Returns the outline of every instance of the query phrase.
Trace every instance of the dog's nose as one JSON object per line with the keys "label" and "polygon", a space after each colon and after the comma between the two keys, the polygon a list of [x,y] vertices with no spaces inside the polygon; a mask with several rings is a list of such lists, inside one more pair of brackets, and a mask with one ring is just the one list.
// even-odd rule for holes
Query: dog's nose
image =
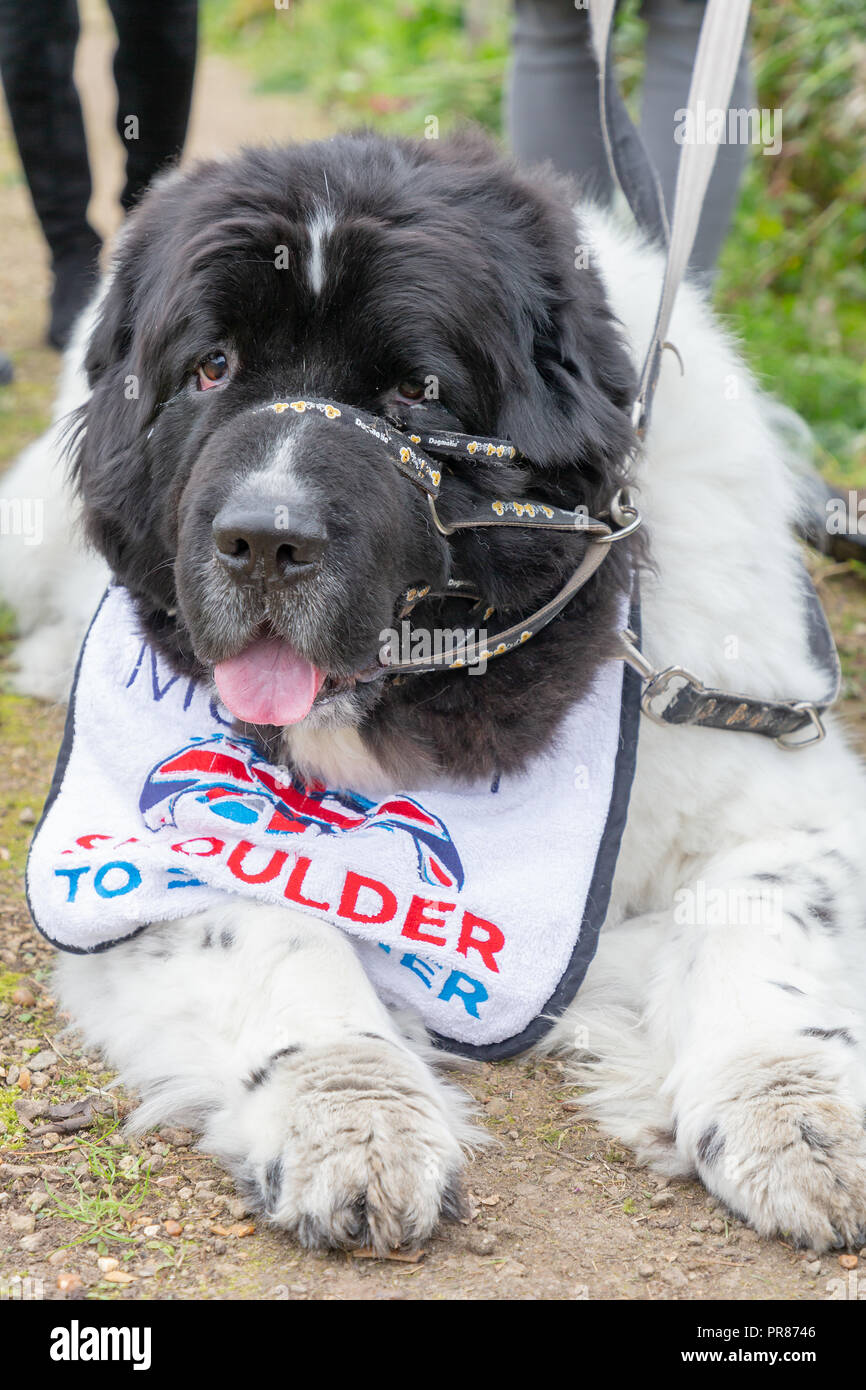
{"label": "dog's nose", "polygon": [[256,575],[269,581],[291,582],[309,571],[321,561],[328,539],[324,525],[310,508],[294,503],[290,507],[277,505],[260,506],[230,504],[223,507],[212,523],[212,528],[217,558],[228,571],[239,578]]}

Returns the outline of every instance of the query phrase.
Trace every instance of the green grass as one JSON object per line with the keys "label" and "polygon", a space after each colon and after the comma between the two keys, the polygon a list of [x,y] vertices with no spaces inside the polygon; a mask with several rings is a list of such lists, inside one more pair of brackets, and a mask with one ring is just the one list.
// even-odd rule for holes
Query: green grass
{"label": "green grass", "polygon": [[0,968],[0,1002],[5,1001],[18,986],[24,977],[21,973]]}
{"label": "green grass", "polygon": [[[16,376],[13,384],[0,389],[0,467],[11,461],[46,428],[49,422],[56,383],[57,369],[56,355],[45,349],[23,349],[12,354],[15,362]],[[0,617],[0,626],[6,620]]]}
{"label": "green grass", "polygon": [[64,1168],[71,1181],[75,1195],[71,1198],[51,1190],[52,1205],[43,1209],[46,1213],[72,1221],[82,1228],[79,1234],[64,1244],[63,1249],[82,1244],[96,1245],[101,1254],[112,1244],[131,1245],[134,1239],[125,1228],[146,1199],[149,1186],[149,1171],[137,1176],[130,1182],[126,1172],[121,1171],[116,1161],[117,1151],[103,1142],[117,1125],[112,1125],[97,1141],[83,1143],[90,1176],[97,1186],[95,1194],[86,1192],[78,1175],[70,1168]]}
{"label": "green grass", "polygon": [[[23,872],[35,822],[19,819],[26,807],[38,818],[41,810],[42,794],[35,785],[25,762],[9,762],[4,783],[2,805],[0,809],[0,845],[4,852],[0,857],[0,889],[17,885]],[[41,753],[44,741],[55,742],[52,728],[47,728],[44,713],[36,702],[0,689],[0,734],[5,748],[13,750],[26,749]]]}
{"label": "green grass", "polygon": [[279,11],[266,0],[206,0],[203,11],[205,36],[212,46],[241,57],[255,70],[259,91],[307,92],[341,124],[369,122],[407,134],[423,135],[426,116],[437,115],[444,127],[465,116],[493,128],[498,121],[503,57],[508,27],[507,6],[500,0],[491,0],[484,33],[474,36],[466,31],[464,0],[388,0],[366,5],[353,0],[306,0]]}
{"label": "green grass", "polygon": [[862,95],[866,58],[866,15],[859,0],[785,0],[755,5],[756,68],[760,106],[782,110],[783,147],[777,159],[756,153],[750,163],[733,230],[722,257],[719,303],[745,342],[747,356],[766,384],[807,419],[828,456],[824,470],[855,485],[866,485],[866,162],[862,159],[866,131],[866,107]]}
{"label": "green grass", "polygon": [[[861,0],[755,0],[752,25],[759,106],[782,111],[783,148],[778,157],[764,157],[756,146],[746,173],[739,207],[721,261],[717,301],[763,384],[805,417],[815,433],[826,473],[866,487],[866,105],[862,98],[866,60],[866,17]],[[436,116],[443,132],[456,123],[474,120],[500,134],[501,90],[508,55],[509,0],[488,0],[484,33],[468,32],[464,0],[380,0],[374,7],[347,0],[295,0],[289,10],[276,10],[264,0],[204,0],[206,42],[247,62],[262,90],[305,92],[340,125],[365,123],[406,135],[423,136],[427,117]],[[643,27],[630,0],[619,20],[616,69],[630,101],[640,83]]]}
{"label": "green grass", "polygon": [[0,1148],[5,1153],[11,1152],[20,1148],[27,1142],[27,1132],[21,1124],[14,1107],[15,1102],[24,1098],[23,1094],[17,1086],[8,1086],[4,1083],[0,1088]]}

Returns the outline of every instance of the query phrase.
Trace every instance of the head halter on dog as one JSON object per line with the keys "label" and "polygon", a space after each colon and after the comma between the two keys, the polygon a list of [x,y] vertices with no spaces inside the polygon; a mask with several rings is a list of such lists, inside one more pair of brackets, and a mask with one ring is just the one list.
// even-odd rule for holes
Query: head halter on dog
{"label": "head halter on dog", "polygon": [[[316,398],[277,401],[260,408],[277,414],[315,412],[339,428],[357,428],[378,440],[385,455],[404,477],[426,494],[432,522],[445,539],[458,531],[478,527],[520,527],[573,533],[586,539],[586,548],[578,566],[554,598],[520,622],[484,640],[451,643],[442,653],[398,663],[379,655],[379,667],[364,673],[365,678],[458,669],[494,658],[521,647],[562,611],[606,558],[611,544],[635,532],[642,520],[626,489],[621,489],[611,501],[607,521],[592,518],[580,505],[571,511],[532,499],[506,500],[497,498],[480,500],[461,516],[444,523],[436,507],[442,489],[443,469],[437,458],[495,458],[511,460],[520,457],[514,445],[505,440],[453,432],[418,433],[400,430],[383,419],[346,404]],[[452,579],[444,591],[421,585],[407,591],[400,617],[407,617],[423,599],[464,597],[475,601],[471,616],[486,620],[495,610],[465,580]]]}
{"label": "head halter on dog", "polygon": [[[365,680],[474,666],[518,648],[553,620],[598,569],[613,543],[637,531],[642,519],[627,487],[620,488],[599,520],[577,506],[573,512],[531,499],[478,501],[465,515],[444,523],[437,510],[444,469],[435,460],[448,457],[514,459],[518,452],[509,441],[451,432],[409,433],[354,407],[315,398],[277,401],[259,408],[277,413],[314,411],[341,427],[356,427],[375,437],[398,470],[426,494],[433,524],[444,539],[463,529],[488,526],[514,526],[576,532],[587,542],[580,563],[558,594],[522,621],[485,640],[455,642],[439,654],[400,662],[380,654],[378,664],[356,677]],[[686,271],[717,149],[713,144],[685,146],[680,154],[672,215],[669,224],[659,181],[626,115],[626,128],[612,129],[609,69],[614,0],[589,0],[593,42],[599,67],[600,120],[613,180],[623,190],[639,224],[667,246],[659,304],[631,415],[638,448],[645,442],[664,349],[671,348],[684,366],[667,333],[678,289]],[[828,691],[818,700],[763,698],[709,687],[678,664],[657,669],[637,646],[633,631],[621,632],[619,655],[644,682],[640,708],[656,722],[749,732],[771,738],[789,752],[809,747],[824,737],[823,713],[838,699],[842,672],[829,628],[810,580],[804,575],[809,641],[815,663],[828,677]],[[688,108],[727,109],[748,18],[749,0],[707,0],[688,99]],[[424,585],[408,590],[400,617],[406,617],[422,599],[466,597],[476,602],[469,618],[486,621],[495,610],[463,580],[451,579],[442,593]],[[807,738],[792,738],[803,730]]]}

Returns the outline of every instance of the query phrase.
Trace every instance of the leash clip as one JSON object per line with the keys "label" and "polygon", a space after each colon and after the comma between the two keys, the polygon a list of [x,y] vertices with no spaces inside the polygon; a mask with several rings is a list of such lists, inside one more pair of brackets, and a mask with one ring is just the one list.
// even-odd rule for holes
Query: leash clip
{"label": "leash clip", "polygon": [[[640,697],[640,710],[661,727],[668,727],[680,723],[697,727],[702,722],[699,718],[680,720],[666,720],[663,713],[673,702],[658,710],[658,701],[668,694],[672,682],[680,679],[695,697],[707,696],[711,703],[722,696],[722,692],[709,689],[692,673],[678,664],[658,671],[638,647],[636,634],[630,629],[625,629],[619,633],[623,661],[636,671],[645,684]],[[826,729],[821,718],[822,707],[810,701],[780,702],[778,707],[786,713],[805,714],[808,720],[793,731],[773,737],[773,742],[785,752],[796,752],[814,746],[826,737]],[[796,738],[797,733],[809,724],[813,731],[810,737]],[[722,727],[709,723],[706,727]],[[746,697],[732,697],[746,701]]]}
{"label": "leash clip", "polygon": [[702,694],[706,688],[698,678],[681,666],[672,666],[651,676],[641,696],[641,711],[662,727],[669,727],[668,721],[653,708],[653,701],[667,694],[672,680],[680,679],[697,694]]}
{"label": "leash clip", "polygon": [[682,679],[693,689],[699,693],[703,692],[705,687],[692,673],[680,666],[672,666],[659,671],[636,645],[637,639],[636,634],[630,629],[625,629],[620,634],[620,640],[623,650],[623,659],[646,683],[641,695],[640,705],[642,712],[659,725],[669,727],[667,723],[653,707],[653,702],[667,694],[671,682],[676,679]]}

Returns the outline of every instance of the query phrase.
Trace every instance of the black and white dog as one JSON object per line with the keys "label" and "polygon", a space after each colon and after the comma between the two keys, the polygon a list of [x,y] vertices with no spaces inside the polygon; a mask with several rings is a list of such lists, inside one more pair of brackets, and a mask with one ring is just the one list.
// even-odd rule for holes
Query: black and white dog
{"label": "black and white dog", "polygon": [[[521,460],[454,464],[450,496],[478,489],[601,510],[623,481],[637,364],[649,339],[662,272],[660,255],[546,173],[518,171],[478,138],[404,144],[364,134],[292,149],[254,151],[162,179],[128,222],[86,342],[87,387],[67,383],[65,405],[82,403],[74,464],[88,536],[135,598],[143,627],[177,669],[209,677],[263,639],[284,643],[288,704],[262,702],[283,761],[303,775],[365,793],[522,768],[551,735],[611,648],[617,604],[629,577],[624,545],[543,633],[476,679],[455,671],[387,683],[358,683],[407,586],[423,575],[447,578],[448,558],[421,496],[355,440],[324,452],[300,432],[285,444],[251,408],[287,392],[345,402],[404,425],[510,438]],[[834,724],[821,746],[792,757],[762,737],[643,723],[629,816],[600,947],[583,988],[545,1042],[572,1058],[592,1115],[664,1174],[697,1173],[713,1193],[765,1235],[782,1232],[815,1249],[861,1241],[866,1223],[866,800],[862,770]],[[473,1137],[462,1094],[438,1076],[426,1040],[383,1006],[342,933],[306,914],[229,898],[220,910],[160,925],[105,953],[61,960],[61,996],[88,1037],[143,1097],[137,1122],[189,1121],[279,1224],[312,1245],[395,1247],[421,1241],[458,1202],[462,1153]],[[696,289],[683,288],[670,330],[686,369],[667,356],[636,478],[650,551],[641,560],[644,648],[660,664],[682,663],[709,684],[766,697],[817,696],[823,684],[807,642],[795,522],[797,495],[760,392]],[[460,569],[514,619],[546,603],[574,566],[574,539],[493,528],[454,539]],[[32,560],[40,575],[20,681],[44,692],[105,571],[71,552],[66,518]],[[292,543],[243,585],[215,551],[215,517],[242,531],[254,516],[289,500]],[[732,907],[773,884],[784,906],[770,925],[744,922]],[[56,434],[21,464],[12,486],[32,492],[56,447]],[[230,926],[225,950],[203,950],[203,925]]]}

